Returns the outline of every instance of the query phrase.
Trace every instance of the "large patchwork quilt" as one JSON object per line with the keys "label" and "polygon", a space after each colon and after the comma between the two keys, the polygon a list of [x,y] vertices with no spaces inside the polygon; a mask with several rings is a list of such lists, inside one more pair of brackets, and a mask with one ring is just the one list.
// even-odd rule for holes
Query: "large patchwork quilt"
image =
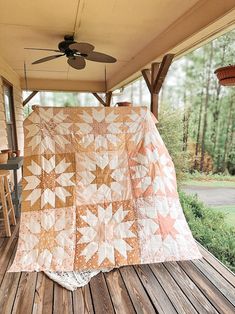
{"label": "large patchwork quilt", "polygon": [[91,269],[99,269],[129,265],[170,261],[198,259],[202,257],[185,219],[178,197],[174,167],[172,160],[156,127],[156,119],[146,107],[85,107],[73,108],[37,107],[24,122],[25,139],[22,212],[21,217],[19,239],[16,255],[10,271],[79,271]]}

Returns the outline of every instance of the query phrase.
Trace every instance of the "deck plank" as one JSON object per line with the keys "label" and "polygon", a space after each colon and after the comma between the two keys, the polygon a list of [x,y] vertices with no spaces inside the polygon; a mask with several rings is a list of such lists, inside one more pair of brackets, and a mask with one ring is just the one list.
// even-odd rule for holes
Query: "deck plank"
{"label": "deck plank", "polygon": [[153,274],[149,266],[147,265],[136,265],[135,268],[138,275],[151,300],[159,314],[163,314],[163,313],[167,314],[170,313],[172,314],[177,312],[171,302],[167,294],[162,287],[157,279]]}
{"label": "deck plank", "polygon": [[17,241],[16,237],[18,232],[19,226],[18,224],[17,224],[13,231],[11,236],[10,238],[6,238],[6,240],[4,241],[0,250],[1,251],[0,258],[0,285],[9,263],[9,259],[11,259],[13,253],[16,247]]}
{"label": "deck plank", "polygon": [[16,294],[21,275],[21,273],[7,273],[4,279],[0,288],[0,305],[1,313],[5,313],[8,314],[12,313],[12,309],[13,307]]}
{"label": "deck plank", "polygon": [[197,312],[193,305],[192,304],[187,298],[170,274],[163,265],[162,263],[156,263],[158,264],[153,264],[149,266],[165,291],[168,295],[175,308],[178,313],[196,314]]}
{"label": "deck plank", "polygon": [[235,306],[235,290],[232,285],[225,280],[216,270],[204,261],[202,260],[196,260],[191,262],[210,280],[231,303]]}
{"label": "deck plank", "polygon": [[100,314],[108,313],[110,314],[115,313],[114,310],[113,306],[109,293],[105,280],[104,276],[101,272],[99,274],[92,278],[90,282],[91,292],[94,307],[95,313]]}
{"label": "deck plank", "polygon": [[140,314],[149,314],[156,313],[156,311],[149,298],[141,282],[138,277],[138,276],[133,267],[129,266],[125,267],[120,268],[120,272],[124,281],[125,285],[126,286],[131,299],[137,313]]}
{"label": "deck plank", "polygon": [[32,312],[34,299],[36,283],[37,279],[37,274],[36,272],[30,273],[22,272],[21,275],[16,295],[12,312],[12,314],[18,313],[31,314]]}
{"label": "deck plank", "polygon": [[56,283],[54,285],[54,298],[53,309],[53,313],[58,314],[72,314],[73,312],[73,311],[72,292],[62,287]]}
{"label": "deck plank", "polygon": [[235,310],[233,306],[223,295],[211,282],[191,261],[180,261],[178,263],[191,279],[203,293],[213,305],[220,313],[229,314],[234,314]]}
{"label": "deck plank", "polygon": [[213,255],[205,248],[199,243],[197,241],[200,252],[203,256],[204,260],[205,260],[219,273],[234,287],[235,287],[235,278],[234,273],[223,264]]}
{"label": "deck plank", "polygon": [[74,313],[85,314],[94,314],[93,306],[92,301],[89,284],[85,286],[74,291],[73,290],[72,296],[73,294],[73,303]]}
{"label": "deck plank", "polygon": [[10,246],[6,246],[4,251],[3,252],[0,256],[0,285],[8,268],[11,264],[13,260],[16,251],[17,243],[17,239],[15,239],[11,242]]}
{"label": "deck plank", "polygon": [[[21,274],[22,273],[9,273],[5,272],[1,282],[0,289],[0,305],[1,313],[7,313],[7,314],[12,312],[12,310],[18,286]],[[15,245],[13,253],[8,261],[10,265],[11,264],[13,260],[14,256],[14,252],[16,251],[16,238],[14,242],[13,240],[13,244],[15,241]]]}
{"label": "deck plank", "polygon": [[194,283],[187,275],[183,270],[178,264],[177,262],[166,262],[168,263],[164,263],[164,265],[168,271],[177,283],[187,297],[194,306],[199,313],[203,313],[205,311],[208,313],[213,314],[217,314],[218,312],[198,288]]}
{"label": "deck plank", "polygon": [[116,313],[118,313],[123,314],[121,313],[130,314],[134,314],[135,310],[132,304],[131,300],[129,296],[122,278],[118,269],[114,270],[104,274],[112,301]]}
{"label": "deck plank", "polygon": [[5,241],[6,243],[7,241],[7,239],[2,237],[0,237],[0,250],[1,248]]}
{"label": "deck plank", "polygon": [[54,287],[53,281],[48,278],[43,272],[38,273],[35,295],[32,314],[41,314],[45,313],[48,314],[52,314],[53,310],[53,285]]}

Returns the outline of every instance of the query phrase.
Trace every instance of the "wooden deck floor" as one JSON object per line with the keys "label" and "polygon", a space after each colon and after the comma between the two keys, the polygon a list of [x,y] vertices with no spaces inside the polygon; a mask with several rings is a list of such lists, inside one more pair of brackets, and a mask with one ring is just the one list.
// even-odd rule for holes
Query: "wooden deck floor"
{"label": "wooden deck floor", "polygon": [[100,274],[93,278],[89,285],[74,292],[67,291],[41,273],[5,273],[11,263],[15,254],[18,234],[18,226],[14,229],[11,239],[0,237],[0,314],[18,313],[23,314],[31,313],[60,314],[73,313],[77,314],[88,313],[108,314],[117,313],[121,314],[132,313],[144,313],[148,314],[155,313],[191,313],[223,313],[227,314],[235,313],[235,276],[209,252],[199,245],[201,251],[204,256],[203,260],[161,263],[157,264],[125,267],[104,274]]}

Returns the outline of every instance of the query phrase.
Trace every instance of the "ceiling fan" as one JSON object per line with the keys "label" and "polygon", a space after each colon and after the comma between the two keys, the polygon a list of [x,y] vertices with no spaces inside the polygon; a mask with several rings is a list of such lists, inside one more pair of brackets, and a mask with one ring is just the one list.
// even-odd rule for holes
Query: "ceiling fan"
{"label": "ceiling fan", "polygon": [[74,41],[74,36],[69,35],[65,35],[64,40],[58,44],[58,49],[32,48],[24,48],[31,50],[40,50],[57,52],[62,54],[53,55],[46,57],[42,58],[33,62],[32,64],[37,64],[55,59],[63,56],[67,56],[67,63],[72,67],[78,70],[85,68],[86,64],[86,60],[105,63],[113,63],[117,61],[115,58],[109,55],[95,51],[94,52],[95,47],[91,44],[82,42],[78,43],[79,42]]}

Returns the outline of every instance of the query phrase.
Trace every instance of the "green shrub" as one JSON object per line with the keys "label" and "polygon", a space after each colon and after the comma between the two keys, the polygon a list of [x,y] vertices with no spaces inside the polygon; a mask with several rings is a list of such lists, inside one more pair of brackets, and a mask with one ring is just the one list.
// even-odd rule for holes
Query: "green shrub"
{"label": "green shrub", "polygon": [[178,185],[184,179],[184,175],[185,171],[187,171],[189,166],[188,161],[188,156],[186,152],[182,151],[183,144],[182,140],[183,134],[182,110],[174,108],[169,108],[165,103],[163,109],[159,113],[159,122],[157,125],[157,127],[173,161],[175,167]]}
{"label": "green shrub", "polygon": [[225,216],[223,213],[217,212],[212,209],[206,207],[203,203],[198,200],[196,196],[188,196],[183,192],[179,192],[181,204],[187,221],[194,237],[198,241],[222,262],[233,271],[235,271],[235,228],[227,225],[224,218]]}
{"label": "green shrub", "polygon": [[213,180],[220,181],[230,181],[235,182],[235,176],[227,175],[219,173],[218,174],[208,173],[209,174],[199,172],[197,171],[193,171],[195,172],[185,174],[185,179],[192,180],[196,180],[209,181]]}

